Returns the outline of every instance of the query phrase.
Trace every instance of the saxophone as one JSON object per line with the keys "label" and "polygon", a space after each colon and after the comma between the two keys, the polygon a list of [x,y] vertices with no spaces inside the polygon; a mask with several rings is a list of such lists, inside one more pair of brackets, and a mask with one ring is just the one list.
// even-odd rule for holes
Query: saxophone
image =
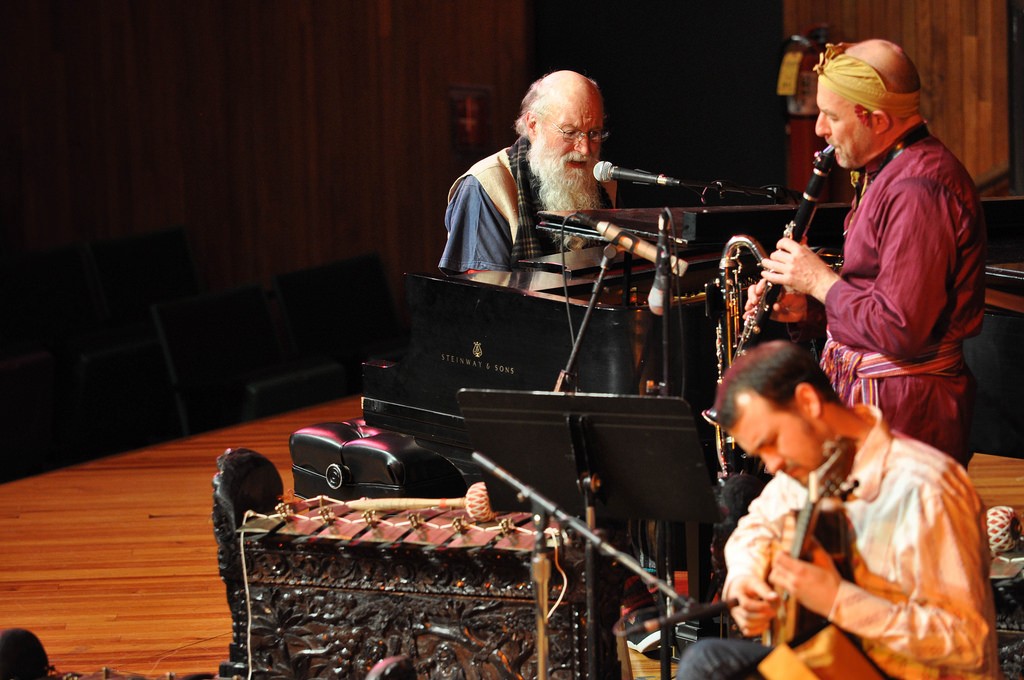
{"label": "saxophone", "polygon": [[[744,294],[747,283],[744,276],[744,268],[741,258],[744,251],[750,252],[759,267],[766,256],[760,243],[752,237],[744,235],[735,235],[729,239],[725,246],[720,260],[718,277],[708,282],[705,291],[709,307],[709,315],[717,315],[715,346],[716,350],[718,384],[720,384],[735,355],[733,350],[739,336],[744,304]],[[715,429],[715,445],[720,468],[719,477],[726,477],[737,471],[736,448],[732,440],[716,422],[716,415],[713,409],[707,409],[701,414]],[[712,300],[721,300],[721,307],[713,311],[711,305]]]}
{"label": "saxophone", "polygon": [[[764,249],[756,239],[745,235],[735,235],[726,243],[720,260],[718,277],[707,284],[708,316],[718,316],[716,327],[716,347],[718,378],[719,385],[735,358],[741,354],[755,336],[760,333],[761,327],[781,293],[781,287],[768,283],[758,306],[750,316],[743,317],[745,284],[742,275],[743,268],[740,259],[743,250],[749,251],[759,266],[766,257]],[[817,202],[827,177],[835,163],[834,148],[830,145],[816,154],[812,174],[793,219],[785,226],[784,235],[799,241],[803,239],[817,208]],[[701,414],[715,429],[715,443],[720,467],[719,476],[723,478],[737,471],[738,461],[737,448],[717,422],[717,415],[712,407]],[[721,299],[721,306],[714,310],[711,301]]]}
{"label": "saxophone", "polygon": [[[798,241],[802,241],[817,209],[818,199],[824,186],[825,180],[834,166],[835,161],[834,148],[830,145],[816,154],[812,174],[793,219],[788,223],[784,231],[784,236]],[[743,329],[735,348],[735,355],[740,355],[756,335],[760,334],[764,320],[770,316],[772,308],[782,292],[781,287],[768,282],[757,307],[745,320]]]}

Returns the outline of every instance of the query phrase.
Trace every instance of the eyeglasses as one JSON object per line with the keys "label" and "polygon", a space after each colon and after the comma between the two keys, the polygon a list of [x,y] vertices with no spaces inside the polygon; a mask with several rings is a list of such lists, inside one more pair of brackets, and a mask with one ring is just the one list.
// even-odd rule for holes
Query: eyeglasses
{"label": "eyeglasses", "polygon": [[587,138],[591,144],[598,144],[606,140],[610,135],[609,131],[602,129],[596,129],[586,132],[575,130],[564,130],[556,124],[552,125],[561,135],[565,142],[575,144],[579,143],[583,138]]}

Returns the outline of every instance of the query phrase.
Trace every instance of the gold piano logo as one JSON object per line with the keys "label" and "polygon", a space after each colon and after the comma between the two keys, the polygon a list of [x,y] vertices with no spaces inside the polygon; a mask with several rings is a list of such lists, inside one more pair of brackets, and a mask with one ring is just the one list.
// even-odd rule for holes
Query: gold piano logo
{"label": "gold piano logo", "polygon": [[466,356],[457,354],[441,353],[440,357],[443,362],[476,369],[507,375],[516,375],[516,367],[510,365],[490,362],[483,360],[484,352],[481,341],[473,341],[470,352],[472,356]]}

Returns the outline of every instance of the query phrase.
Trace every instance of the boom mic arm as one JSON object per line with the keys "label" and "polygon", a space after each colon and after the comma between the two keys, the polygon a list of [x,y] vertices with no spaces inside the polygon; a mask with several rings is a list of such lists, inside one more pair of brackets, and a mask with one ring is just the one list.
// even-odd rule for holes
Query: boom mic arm
{"label": "boom mic arm", "polygon": [[[597,220],[581,213],[576,213],[574,217],[581,223],[594,230],[612,244],[653,263],[658,263],[658,247],[609,221]],[[681,277],[687,272],[688,262],[672,254],[669,259],[671,271],[676,277]]]}

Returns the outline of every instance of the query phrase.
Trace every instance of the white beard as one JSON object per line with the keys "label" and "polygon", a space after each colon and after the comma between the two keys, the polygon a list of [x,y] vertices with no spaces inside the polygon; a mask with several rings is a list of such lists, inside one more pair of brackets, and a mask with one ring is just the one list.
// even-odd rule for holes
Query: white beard
{"label": "white beard", "polygon": [[[569,211],[602,208],[599,187],[592,174],[592,167],[597,162],[597,157],[589,157],[574,150],[564,155],[560,155],[557,149],[547,149],[542,136],[531,147],[528,157],[531,170],[539,182],[539,202],[542,209],[552,211]],[[590,244],[591,240],[573,235],[564,236],[564,240],[556,234],[549,234],[555,243],[559,243],[567,250],[578,250]],[[567,168],[567,162],[591,160],[584,168]]]}

